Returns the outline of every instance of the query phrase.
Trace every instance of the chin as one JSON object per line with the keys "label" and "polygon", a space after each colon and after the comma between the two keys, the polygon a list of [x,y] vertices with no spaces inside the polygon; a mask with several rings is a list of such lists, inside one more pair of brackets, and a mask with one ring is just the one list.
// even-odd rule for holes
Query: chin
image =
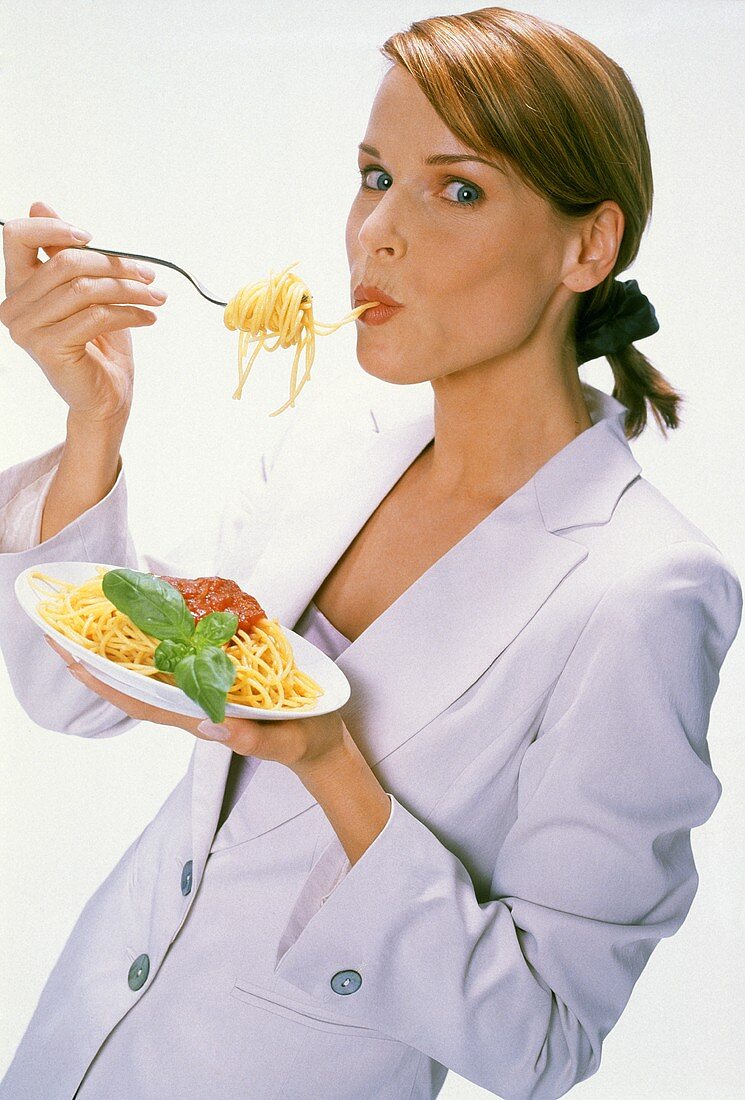
{"label": "chin", "polygon": [[407,362],[403,353],[395,353],[389,354],[379,352],[375,353],[369,348],[361,348],[358,341],[357,350],[357,360],[362,370],[368,375],[395,385],[412,385],[431,380],[431,375],[427,368],[426,364],[419,362]]}
{"label": "chin", "polygon": [[382,361],[375,360],[369,357],[358,355],[358,362],[365,373],[380,380],[396,385],[411,385],[430,380],[429,376],[423,369],[417,374],[410,367],[408,370],[402,367],[400,362]]}

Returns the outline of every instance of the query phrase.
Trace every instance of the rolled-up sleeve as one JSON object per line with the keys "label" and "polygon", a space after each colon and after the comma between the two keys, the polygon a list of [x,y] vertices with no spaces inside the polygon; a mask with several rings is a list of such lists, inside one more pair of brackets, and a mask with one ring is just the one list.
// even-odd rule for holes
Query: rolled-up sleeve
{"label": "rolled-up sleeve", "polygon": [[42,512],[65,445],[59,444],[40,455],[14,467],[0,476],[0,553],[16,553],[24,551],[39,544]]}
{"label": "rolled-up sleeve", "polygon": [[65,445],[61,443],[43,453],[0,472],[0,648],[15,695],[26,713],[43,728],[73,735],[98,738],[116,736],[135,726],[138,722],[66,674],[66,666],[44,640],[43,632],[24,612],[15,596],[15,579],[27,567],[62,561],[87,561],[176,576],[213,575],[219,546],[235,538],[246,542],[246,558],[249,562],[250,541],[245,537],[253,509],[267,488],[266,453],[243,475],[238,486],[224,498],[217,497],[200,505],[198,525],[162,556],[137,551],[130,528],[125,467],[122,461],[114,485],[105,496],[45,542],[40,542],[41,514]]}
{"label": "rolled-up sleeve", "polygon": [[[589,617],[554,687],[540,730],[520,761],[516,818],[496,856],[489,901],[479,902],[466,866],[392,794],[389,823],[351,868],[336,837],[321,854],[304,885],[279,946],[275,974],[350,1020],[404,1041],[505,1100],[553,1100],[598,1071],[603,1040],[619,1018],[656,944],[682,926],[699,885],[689,834],[710,817],[722,792],[707,746],[709,718],[722,664],[742,620],[742,590],[737,576],[716,548],[703,543],[679,542],[664,548],[612,584]],[[352,995],[339,996],[329,983],[334,974],[355,969],[363,981]]]}
{"label": "rolled-up sleeve", "polygon": [[109,493],[45,542],[39,542],[42,511],[65,445],[61,443],[0,473],[0,647],[15,694],[26,713],[43,728],[85,737],[108,737],[118,735],[136,724],[137,721],[68,676],[63,662],[44,641],[43,632],[26,616],[15,595],[15,581],[19,573],[31,566],[62,560],[101,562],[138,568],[138,558],[128,526],[127,493],[123,465]]}

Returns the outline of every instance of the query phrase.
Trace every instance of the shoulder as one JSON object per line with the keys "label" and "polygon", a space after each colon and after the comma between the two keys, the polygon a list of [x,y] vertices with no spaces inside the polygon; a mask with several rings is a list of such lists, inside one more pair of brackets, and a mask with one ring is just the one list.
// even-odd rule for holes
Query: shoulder
{"label": "shoulder", "polygon": [[596,609],[626,621],[633,621],[637,628],[647,626],[665,615],[672,616],[676,609],[691,621],[708,609],[708,614],[730,627],[727,633],[736,631],[742,614],[743,600],[740,580],[732,565],[712,542],[705,537],[677,539],[658,546],[626,570],[608,587]]}
{"label": "shoulder", "polygon": [[628,488],[620,504],[618,520],[625,524],[634,525],[640,532],[644,530],[646,544],[650,546],[662,545],[676,541],[702,542],[717,550],[715,542],[699,527],[669,498],[656,486],[644,476],[639,476]]}
{"label": "shoulder", "polygon": [[730,645],[740,624],[743,604],[742,586],[734,566],[713,540],[651,482],[639,475],[620,497],[610,523],[588,534],[588,542],[595,555],[599,574],[604,578],[598,588],[593,620],[640,630],[652,629],[653,624],[666,623],[671,631],[704,626],[704,619],[717,626]]}
{"label": "shoulder", "polygon": [[599,564],[603,560],[607,591],[623,592],[637,585],[642,590],[648,589],[651,582],[659,572],[689,570],[703,582],[718,577],[739,589],[740,582],[733,565],[711,537],[686,515],[650,481],[640,475],[630,483],[619,499],[609,523],[587,530],[586,543]]}
{"label": "shoulder", "polygon": [[[668,715],[689,723],[697,741],[705,738],[709,708],[718,687],[720,670],[738,631],[742,619],[743,599],[741,584],[732,566],[710,541],[680,540],[657,547],[618,575],[597,600],[567,652],[544,717],[545,729],[551,728],[562,716],[586,705],[597,709],[605,725],[639,709],[639,725],[659,739]],[[629,727],[626,734],[634,737],[643,730]]]}
{"label": "shoulder", "polygon": [[709,536],[647,479],[639,475],[626,486],[608,522],[575,528],[565,536],[588,547],[588,556],[557,597],[563,635],[568,642],[553,704],[560,714],[577,697],[582,684],[628,682],[625,691],[653,680],[673,693],[673,683],[683,691],[703,683],[712,698],[719,670],[741,624],[743,605],[742,584],[732,563]]}

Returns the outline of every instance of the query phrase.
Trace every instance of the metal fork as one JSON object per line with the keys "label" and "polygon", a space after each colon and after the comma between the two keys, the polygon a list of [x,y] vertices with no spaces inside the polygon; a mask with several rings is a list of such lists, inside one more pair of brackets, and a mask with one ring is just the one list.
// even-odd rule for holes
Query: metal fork
{"label": "metal fork", "polygon": [[[86,245],[82,248],[113,256],[126,257],[162,265],[172,269],[184,275],[205,299],[224,308],[229,303],[220,300],[209,292],[202,283],[181,267],[169,261],[151,256],[112,250]],[[0,220],[0,226],[5,226],[4,222]]]}

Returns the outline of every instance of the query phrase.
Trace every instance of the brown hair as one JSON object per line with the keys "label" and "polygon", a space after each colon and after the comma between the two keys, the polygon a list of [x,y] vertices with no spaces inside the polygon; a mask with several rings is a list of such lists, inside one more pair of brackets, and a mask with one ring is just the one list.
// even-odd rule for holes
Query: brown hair
{"label": "brown hair", "polygon": [[[483,156],[506,156],[523,181],[548,200],[561,218],[584,217],[605,200],[615,200],[624,214],[625,228],[614,268],[600,284],[578,296],[571,345],[582,328],[602,312],[615,277],[634,261],[651,214],[654,187],[643,110],[625,70],[594,45],[572,31],[526,13],[496,6],[461,14],[433,17],[412,23],[408,29],[391,35],[380,49],[386,58],[408,70],[448,128],[465,144]],[[640,435],[647,423],[647,399],[663,435],[679,426],[678,404],[685,400],[633,344],[617,354],[607,355],[614,375],[613,395],[629,409],[624,427],[628,439]]]}

